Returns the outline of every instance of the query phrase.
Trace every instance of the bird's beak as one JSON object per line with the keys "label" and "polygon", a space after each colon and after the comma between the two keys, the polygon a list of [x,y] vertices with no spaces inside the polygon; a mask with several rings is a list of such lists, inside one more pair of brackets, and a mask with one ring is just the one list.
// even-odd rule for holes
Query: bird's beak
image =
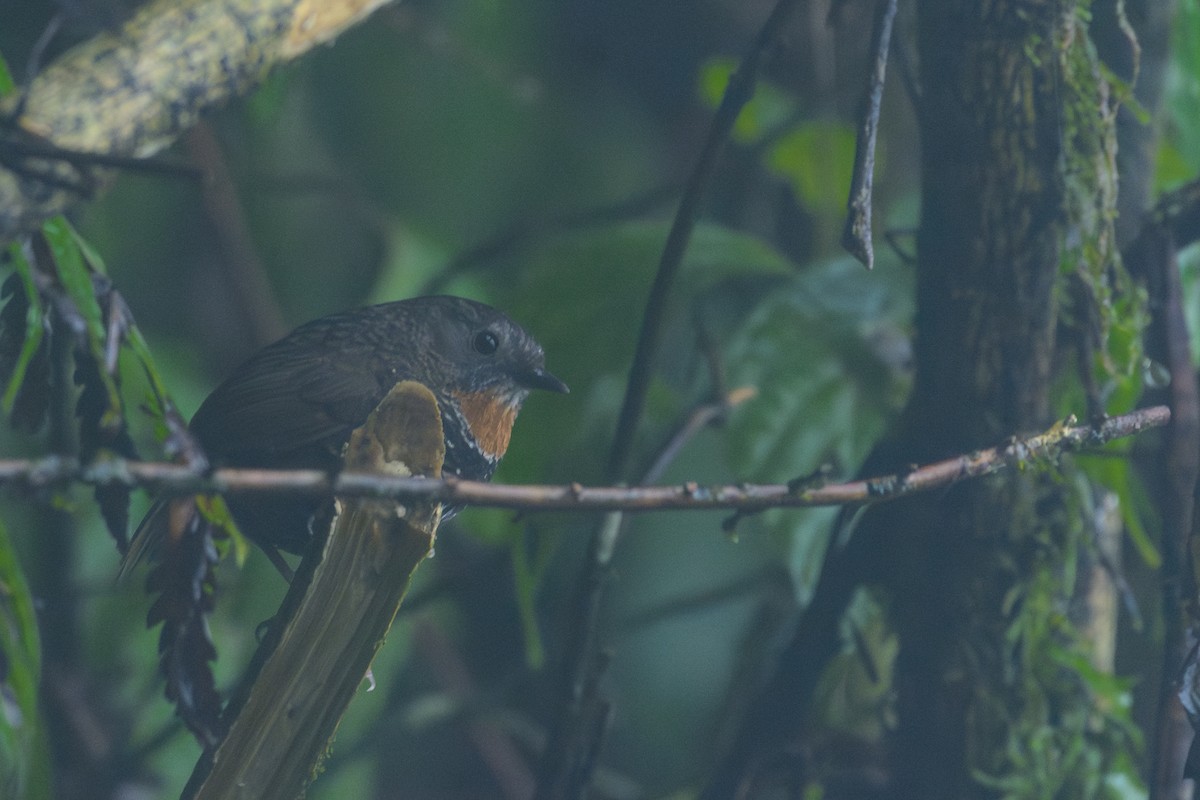
{"label": "bird's beak", "polygon": [[526,387],[532,389],[541,389],[564,394],[569,393],[569,387],[558,378],[540,367],[519,377],[519,382]]}

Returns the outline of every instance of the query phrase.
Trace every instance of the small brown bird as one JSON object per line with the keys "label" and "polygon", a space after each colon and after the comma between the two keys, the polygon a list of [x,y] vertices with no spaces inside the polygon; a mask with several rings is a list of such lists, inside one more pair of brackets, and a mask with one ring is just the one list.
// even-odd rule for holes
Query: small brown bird
{"label": "small brown bird", "polygon": [[[189,426],[215,466],[338,470],[342,449],[351,434],[399,381],[414,380],[426,385],[437,398],[443,422],[446,452],[443,473],[473,480],[489,480],[507,448],[515,418],[528,393],[535,388],[566,393],[569,387],[545,370],[543,349],[527,332],[502,313],[486,305],[457,297],[435,296],[392,302],[325,317],[308,323],[250,357],[207,397]],[[230,498],[230,507],[241,531],[261,546],[299,553],[311,538],[309,523],[321,501],[292,497]],[[166,534],[166,504],[160,501],[147,515],[134,538],[127,561],[134,562]],[[445,508],[443,519],[458,510]]]}

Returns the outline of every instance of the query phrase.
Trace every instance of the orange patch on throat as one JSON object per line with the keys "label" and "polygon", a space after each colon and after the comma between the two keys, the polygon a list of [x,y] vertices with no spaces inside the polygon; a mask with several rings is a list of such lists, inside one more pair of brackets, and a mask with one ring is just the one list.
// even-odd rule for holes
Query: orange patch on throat
{"label": "orange patch on throat", "polygon": [[517,413],[517,407],[488,392],[454,394],[463,418],[469,426],[471,435],[484,455],[493,459],[498,459],[504,455],[510,442],[511,432]]}

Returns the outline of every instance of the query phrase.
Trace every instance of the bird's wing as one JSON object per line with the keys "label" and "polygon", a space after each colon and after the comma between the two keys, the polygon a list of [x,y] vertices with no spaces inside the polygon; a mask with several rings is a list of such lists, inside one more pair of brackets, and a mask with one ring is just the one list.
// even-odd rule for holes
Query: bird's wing
{"label": "bird's wing", "polygon": [[252,465],[257,462],[266,465],[278,457],[319,446],[339,446],[351,430],[362,423],[388,390],[374,371],[355,359],[313,348],[311,342],[289,347],[286,340],[247,361],[209,396],[192,421],[192,429],[215,462]]}

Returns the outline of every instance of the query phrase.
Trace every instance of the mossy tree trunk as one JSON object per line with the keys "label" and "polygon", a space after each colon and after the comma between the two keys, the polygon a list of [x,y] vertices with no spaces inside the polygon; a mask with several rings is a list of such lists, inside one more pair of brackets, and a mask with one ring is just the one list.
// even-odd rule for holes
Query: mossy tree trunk
{"label": "mossy tree trunk", "polygon": [[[1091,10],[1088,0],[925,0],[918,4],[922,202],[917,261],[916,380],[908,407],[896,429],[869,455],[862,474],[884,474],[994,444],[1009,436],[1043,428],[1064,413],[1099,414],[1136,402],[1145,311],[1117,256],[1114,226],[1117,196],[1114,93],[1089,37]],[[842,517],[813,595],[771,676],[749,707],[740,731],[711,778],[704,797],[763,796],[820,780],[821,758],[809,744],[821,735],[810,729],[819,684],[845,645],[844,613],[861,586],[879,587],[901,647],[892,671],[897,727],[888,737],[888,770],[856,776],[895,798],[1050,797],[1097,797],[1110,774],[1131,780],[1138,736],[1121,704],[1120,687],[1083,631],[1099,627],[1082,598],[1091,547],[1087,482],[1070,462],[957,486],[946,493],[916,495]]]}
{"label": "mossy tree trunk", "polygon": [[[917,459],[963,452],[1048,424],[1052,415],[1052,387],[1061,364],[1063,318],[1087,319],[1080,307],[1063,315],[1067,297],[1097,297],[1114,276],[1112,229],[1115,196],[1113,111],[1087,32],[1087,3],[998,0],[928,0],[918,5],[921,67],[922,211],[918,240],[917,376],[904,430]],[[986,796],[988,779],[1005,780],[1020,773],[1031,787],[1067,769],[1053,764],[1035,768],[1020,761],[1025,748],[1059,755],[1086,735],[1087,695],[1068,697],[1074,690],[1054,664],[1081,646],[1071,627],[1052,621],[1070,605],[1072,563],[1081,540],[1068,489],[1037,475],[1019,474],[880,511],[870,528],[883,527],[895,624],[902,643],[895,674],[899,726],[891,753],[896,796],[932,798]]]}

